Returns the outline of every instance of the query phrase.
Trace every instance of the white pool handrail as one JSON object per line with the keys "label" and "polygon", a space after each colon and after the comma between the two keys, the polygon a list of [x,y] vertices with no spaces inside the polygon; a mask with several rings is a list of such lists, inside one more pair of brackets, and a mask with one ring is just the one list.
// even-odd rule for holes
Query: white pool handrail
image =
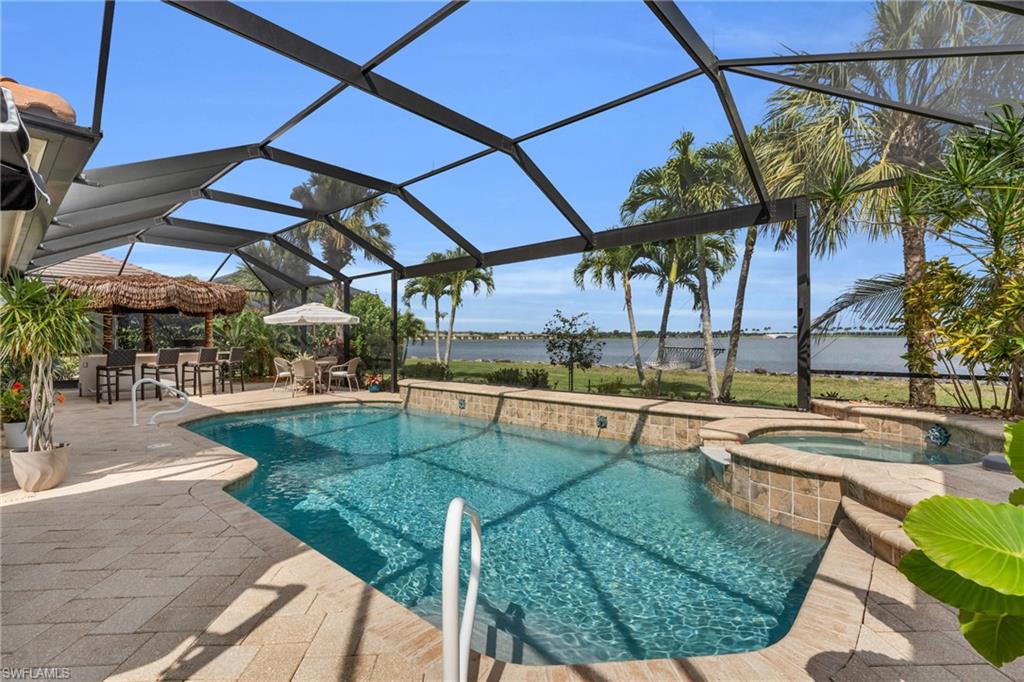
{"label": "white pool handrail", "polygon": [[[450,502],[445,525],[442,562],[442,623],[443,645],[443,677],[446,682],[467,682],[469,657],[475,610],[478,595],[481,558],[481,525],[479,513],[462,498],[456,497]],[[460,593],[459,574],[462,519],[463,515],[469,518],[471,530],[471,558],[469,579],[464,610],[460,617],[459,609]]]}
{"label": "white pool handrail", "polygon": [[139,425],[137,421],[137,415],[136,396],[138,388],[145,383],[152,384],[158,387],[157,390],[164,390],[177,396],[183,400],[183,404],[178,408],[159,411],[153,414],[149,420],[147,425],[155,425],[158,416],[180,413],[186,409],[189,403],[189,398],[188,394],[176,388],[151,378],[141,378],[133,384],[131,393],[132,415],[132,426],[135,427]]}

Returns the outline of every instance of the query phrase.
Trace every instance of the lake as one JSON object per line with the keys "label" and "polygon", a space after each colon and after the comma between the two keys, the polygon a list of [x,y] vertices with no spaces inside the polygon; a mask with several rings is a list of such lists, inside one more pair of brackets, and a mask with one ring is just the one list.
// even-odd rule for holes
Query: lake
{"label": "lake", "polygon": [[[901,337],[860,337],[838,336],[812,341],[812,367],[816,369],[859,370],[905,372],[907,367],[900,356],[905,352],[904,341]],[[452,358],[460,360],[504,360],[520,362],[548,362],[543,339],[527,340],[453,340]],[[736,366],[741,370],[764,369],[771,372],[796,372],[796,339],[749,336],[740,339]],[[606,338],[601,364],[616,365],[632,362],[631,344],[629,338]],[[428,359],[434,358],[433,338],[424,343],[410,345],[409,357]],[[656,359],[657,339],[640,339],[640,353],[645,362],[652,362]],[[697,337],[669,338],[669,345],[701,347],[701,341]],[[726,348],[726,338],[715,338],[716,347]],[[717,357],[717,366],[724,367],[725,352]]]}

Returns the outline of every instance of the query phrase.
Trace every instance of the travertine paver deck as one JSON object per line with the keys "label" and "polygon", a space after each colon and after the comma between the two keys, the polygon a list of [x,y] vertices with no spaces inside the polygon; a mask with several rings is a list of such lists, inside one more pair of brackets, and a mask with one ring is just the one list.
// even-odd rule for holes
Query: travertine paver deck
{"label": "travertine paver deck", "polygon": [[[72,398],[60,409],[57,432],[74,446],[68,480],[57,489],[30,496],[15,489],[6,458],[0,471],[0,645],[3,668],[66,666],[74,680],[231,679],[350,679],[409,680],[440,677],[440,636],[436,629],[222,492],[222,486],[252,470],[255,462],[172,424],[131,429],[128,404],[102,405]],[[996,671],[978,658],[957,634],[955,614],[913,588],[893,567],[867,553],[845,526],[833,538],[793,630],[781,642],[759,652],[667,661],[531,668],[477,658],[476,679],[834,679],[1024,679],[1024,666],[1019,664]],[[290,398],[286,392],[254,391],[205,398],[184,417],[352,398]],[[359,393],[359,400],[392,400],[392,396]],[[147,418],[158,406],[147,400],[142,412]]]}

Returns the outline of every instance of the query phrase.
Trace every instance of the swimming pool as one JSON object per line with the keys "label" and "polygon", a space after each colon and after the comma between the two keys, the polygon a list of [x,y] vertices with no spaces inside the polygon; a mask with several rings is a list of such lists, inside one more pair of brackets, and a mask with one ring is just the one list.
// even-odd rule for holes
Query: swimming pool
{"label": "swimming pool", "polygon": [[962,464],[980,461],[981,456],[973,456],[949,446],[922,445],[878,440],[860,437],[833,436],[818,434],[812,435],[767,435],[751,438],[748,442],[752,444],[761,443],[768,443],[780,445],[797,450],[846,458],[898,463],[948,464]]}
{"label": "swimming pool", "polygon": [[440,562],[444,520],[449,500],[460,495],[479,510],[483,523],[483,559],[474,648],[501,659],[531,663],[573,663],[713,654],[758,649],[780,638],[791,626],[819,560],[824,541],[751,518],[714,499],[700,482],[700,455],[461,418],[380,407],[321,407],[209,419],[190,425],[191,430],[257,459],[256,473],[228,492],[422,617],[440,625]]}

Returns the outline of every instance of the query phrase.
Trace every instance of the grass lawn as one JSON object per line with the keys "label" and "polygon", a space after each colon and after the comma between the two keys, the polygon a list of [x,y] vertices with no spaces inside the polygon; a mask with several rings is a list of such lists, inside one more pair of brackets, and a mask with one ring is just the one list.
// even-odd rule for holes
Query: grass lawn
{"label": "grass lawn", "polygon": [[[907,400],[907,380],[842,377],[814,376],[812,380],[812,395],[816,397],[826,396],[852,400],[866,400],[880,402],[901,403]],[[742,371],[734,376],[732,394],[738,403],[779,407],[794,407],[796,402],[796,375],[761,375]],[[575,375],[575,391],[642,396],[635,370],[624,368],[598,367],[585,372],[577,371]],[[552,389],[568,390],[568,373],[566,369],[544,363],[499,363],[483,361],[454,361],[450,362],[454,381],[476,383],[487,383],[487,375],[496,369],[515,367],[522,369],[546,369],[549,374],[549,384]],[[662,373],[662,395],[670,399],[687,400],[705,400],[707,396],[705,374],[701,371],[682,370]],[[940,387],[938,401],[940,405],[955,406],[955,402]],[[427,361],[409,360],[407,364]]]}

